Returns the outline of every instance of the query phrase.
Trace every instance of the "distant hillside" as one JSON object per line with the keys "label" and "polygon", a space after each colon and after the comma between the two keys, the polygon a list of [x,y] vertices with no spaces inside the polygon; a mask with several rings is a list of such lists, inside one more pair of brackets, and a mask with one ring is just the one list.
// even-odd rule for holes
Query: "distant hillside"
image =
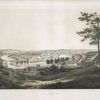
{"label": "distant hillside", "polygon": [[71,56],[75,54],[85,54],[89,52],[93,52],[97,50],[85,49],[66,49],[52,50],[47,50],[33,51],[27,51],[23,50],[22,52],[22,50],[10,49],[1,49],[0,51],[0,55],[19,55],[17,56],[22,55],[28,56],[37,55],[41,55],[42,54],[48,56],[53,56],[58,55],[58,58],[60,54],[66,55],[70,55]]}
{"label": "distant hillside", "polygon": [[1,49],[0,52],[0,54],[5,54],[9,55],[14,54],[22,54],[35,55],[40,54],[40,51],[25,51],[23,50],[24,51],[20,50],[7,49]]}
{"label": "distant hillside", "polygon": [[24,51],[19,50],[7,49],[2,49],[1,48],[0,53],[9,55],[10,54],[18,53],[22,53]]}
{"label": "distant hillside", "polygon": [[58,50],[45,50],[39,51],[43,54],[52,54],[56,53],[67,54],[73,54],[71,55],[76,54],[81,54],[82,53],[83,54],[89,52],[93,52],[97,50],[91,49],[60,49]]}

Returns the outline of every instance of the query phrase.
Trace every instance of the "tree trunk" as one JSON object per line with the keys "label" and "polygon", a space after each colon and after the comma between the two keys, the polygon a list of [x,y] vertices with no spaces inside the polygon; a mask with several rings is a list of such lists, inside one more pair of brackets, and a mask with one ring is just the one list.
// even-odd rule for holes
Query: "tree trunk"
{"label": "tree trunk", "polygon": [[99,27],[99,22],[97,25],[97,37],[98,41],[97,39],[98,45],[97,43],[98,47],[98,52],[100,58],[100,45],[99,44],[100,40]]}
{"label": "tree trunk", "polygon": [[99,36],[98,39],[98,53],[100,57],[100,49],[99,40]]}

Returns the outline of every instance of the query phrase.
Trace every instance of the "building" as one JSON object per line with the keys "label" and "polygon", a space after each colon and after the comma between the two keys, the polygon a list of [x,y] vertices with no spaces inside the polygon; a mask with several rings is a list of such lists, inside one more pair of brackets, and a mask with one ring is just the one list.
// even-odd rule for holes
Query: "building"
{"label": "building", "polygon": [[26,59],[15,59],[11,58],[7,55],[3,55],[0,59],[0,65],[7,68],[17,69],[20,68],[24,68],[28,66],[28,60]]}
{"label": "building", "polygon": [[10,56],[6,55],[3,55],[0,59],[0,65],[7,68],[18,69],[23,69],[29,67],[42,67],[46,66],[46,62],[42,60],[42,58],[38,55],[24,56],[26,55],[8,55]]}

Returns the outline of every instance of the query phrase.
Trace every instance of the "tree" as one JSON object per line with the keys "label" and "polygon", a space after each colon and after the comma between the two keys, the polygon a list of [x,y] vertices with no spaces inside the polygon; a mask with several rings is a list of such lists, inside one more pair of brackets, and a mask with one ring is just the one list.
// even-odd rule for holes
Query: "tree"
{"label": "tree", "polygon": [[50,60],[46,60],[46,64],[50,64]]}
{"label": "tree", "polygon": [[57,63],[58,63],[58,59],[55,59],[54,62]]}
{"label": "tree", "polygon": [[66,57],[65,60],[67,61],[69,58],[70,57]]}
{"label": "tree", "polygon": [[53,64],[53,59],[52,60],[51,58],[50,63]]}
{"label": "tree", "polygon": [[79,35],[82,37],[83,37],[81,41],[83,42],[84,41],[88,39],[90,43],[90,45],[97,45],[99,56],[100,54],[100,15],[95,12],[93,13],[89,13],[81,12],[81,16],[77,19],[79,19],[79,21],[85,22],[86,26],[86,28],[85,28],[81,31],[76,33]]}

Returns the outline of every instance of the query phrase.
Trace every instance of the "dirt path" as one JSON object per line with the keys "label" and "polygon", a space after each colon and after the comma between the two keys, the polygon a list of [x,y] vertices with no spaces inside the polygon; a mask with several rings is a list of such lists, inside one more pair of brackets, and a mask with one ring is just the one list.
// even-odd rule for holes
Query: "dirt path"
{"label": "dirt path", "polygon": [[59,83],[64,83],[74,80],[72,79],[65,79],[67,80],[55,79],[57,80],[47,81],[36,81],[38,80],[34,81],[28,81],[22,84],[21,87],[29,87],[27,86],[34,87],[38,87],[46,85],[50,85],[53,84],[61,82]]}

